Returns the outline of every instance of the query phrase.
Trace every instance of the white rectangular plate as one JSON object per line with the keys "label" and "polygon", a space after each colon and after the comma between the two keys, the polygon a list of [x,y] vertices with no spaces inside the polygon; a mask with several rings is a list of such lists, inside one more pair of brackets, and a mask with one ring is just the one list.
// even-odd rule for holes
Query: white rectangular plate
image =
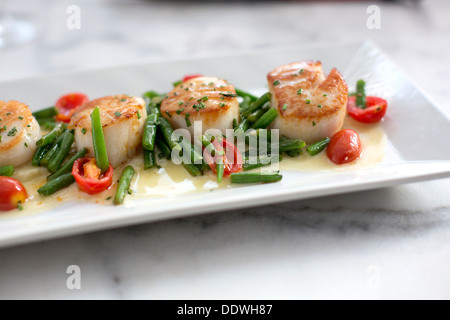
{"label": "white rectangular plate", "polygon": [[351,86],[360,78],[367,79],[369,93],[387,98],[390,109],[383,125],[388,137],[385,160],[374,168],[336,172],[303,173],[291,171],[283,172],[284,180],[276,185],[258,185],[216,191],[212,194],[192,194],[170,198],[129,201],[126,206],[112,207],[72,203],[50,211],[35,215],[14,217],[8,216],[0,217],[0,247],[128,225],[205,213],[267,204],[384,187],[404,183],[450,176],[450,150],[447,139],[450,135],[450,119],[431,103],[400,70],[370,43],[359,44],[349,44],[330,47],[319,46],[218,57],[200,58],[182,61],[170,61],[134,66],[130,66],[10,82],[0,83],[0,99],[5,100],[17,100],[25,102],[35,110],[50,105],[56,97],[73,90],[84,92],[93,97],[122,93],[138,96],[150,89],[165,92],[172,82],[184,74],[199,73],[218,76],[229,80],[238,87],[257,92],[264,90],[266,73],[281,64],[302,60],[322,60],[326,71],[336,67],[344,72],[346,79]]}

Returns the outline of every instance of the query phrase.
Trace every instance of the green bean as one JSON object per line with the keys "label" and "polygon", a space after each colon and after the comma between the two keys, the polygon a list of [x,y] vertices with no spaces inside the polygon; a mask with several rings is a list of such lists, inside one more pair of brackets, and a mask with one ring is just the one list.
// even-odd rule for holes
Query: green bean
{"label": "green bean", "polygon": [[109,168],[109,163],[107,151],[104,136],[101,120],[99,107],[96,107],[93,111],[91,115],[91,121],[93,141],[95,156],[97,164],[104,174]]}
{"label": "green bean", "polygon": [[237,135],[242,135],[246,133],[249,128],[250,124],[251,123],[247,120],[249,119],[244,119],[238,126],[235,130],[235,131]]}
{"label": "green bean", "polygon": [[6,166],[0,167],[0,176],[6,176],[11,177],[14,173],[15,169],[13,165],[10,165]]}
{"label": "green bean", "polygon": [[165,141],[161,138],[157,137],[156,141],[156,145],[157,145],[159,149],[167,160],[170,160],[171,158],[171,150],[170,148]]}
{"label": "green bean", "polygon": [[243,167],[243,171],[247,171],[267,166],[269,166],[274,163],[280,162],[282,161],[282,157],[283,156],[279,155],[277,156],[268,156],[258,157],[256,163],[251,164],[253,163],[246,162]]}
{"label": "green bean", "polygon": [[36,166],[37,167],[41,165],[41,161],[44,156],[49,150],[51,147],[49,144],[48,146],[40,147],[37,148],[33,157],[32,162],[32,166]]}
{"label": "green bean", "polygon": [[268,127],[278,116],[278,114],[276,110],[272,108],[273,109],[270,109],[263,115],[253,124],[252,128],[257,129],[264,129]]}
{"label": "green bean", "polygon": [[[172,140],[173,130],[172,126],[171,125],[165,118],[161,117],[159,123],[159,127],[165,139],[171,150],[172,149],[176,148],[178,144],[177,142]],[[183,165],[190,174],[194,176],[198,176],[203,174],[202,169],[195,165],[196,164],[191,164],[183,163]],[[192,156],[192,151],[191,153],[191,158]],[[202,168],[204,165],[203,163]]]}
{"label": "green bean", "polygon": [[217,179],[218,183],[221,183],[224,175],[225,167],[223,163],[217,163],[216,166],[217,175]]}
{"label": "green bean", "polygon": [[178,144],[174,141],[172,141],[173,129],[170,123],[165,118],[161,117],[159,120],[159,127],[164,136],[165,140],[171,149],[172,149]]}
{"label": "green bean", "polygon": [[306,143],[302,140],[287,140],[285,141],[280,141],[279,146],[279,150],[280,154],[282,152],[295,151],[300,150],[306,146]]}
{"label": "green bean", "polygon": [[[202,143],[211,155],[212,157],[216,157],[217,154],[218,156],[218,151],[215,147],[213,143],[204,135],[202,137]],[[223,162],[223,158],[220,158],[219,162],[216,163],[216,165],[217,179],[219,183],[222,181],[224,174],[225,166]]]}
{"label": "green bean", "polygon": [[50,131],[54,129],[58,124],[59,123],[53,122],[46,122],[40,125],[41,126],[43,130]]}
{"label": "green bean", "polygon": [[55,124],[55,127],[57,123],[56,123],[54,118],[39,118],[41,119],[36,119],[38,123],[41,127],[46,127],[46,126]]}
{"label": "green bean", "polygon": [[162,116],[159,108],[157,104],[151,103],[148,106],[147,110],[147,114],[150,115],[158,115],[158,117]]}
{"label": "green bean", "polygon": [[58,113],[56,108],[53,106],[39,111],[37,111],[32,114],[38,121],[38,119],[51,118],[55,117],[57,114]]}
{"label": "green bean", "polygon": [[356,103],[357,107],[364,109],[366,108],[366,101],[365,84],[366,84],[364,80],[359,80],[357,81],[356,98]]}
{"label": "green bean", "polygon": [[135,172],[134,168],[131,166],[127,166],[123,171],[121,176],[114,200],[114,204],[118,205],[122,204],[125,198],[125,197],[129,190],[133,176],[134,176]]}
{"label": "green bean", "polygon": [[268,102],[270,102],[272,96],[271,93],[268,92],[263,95],[250,105],[247,111],[249,115],[255,111],[261,108]]}
{"label": "green bean", "polygon": [[43,137],[36,142],[37,147],[42,147],[51,144],[57,140],[57,138],[65,132],[67,128],[67,124],[58,124],[53,130]]}
{"label": "green bean", "polygon": [[235,117],[233,120],[233,130],[234,130],[238,127],[239,123],[238,125],[238,121]]}
{"label": "green bean", "polygon": [[240,111],[244,113],[247,111],[252,101],[251,98],[247,97],[244,97],[243,101],[244,102],[240,103]]}
{"label": "green bean", "polygon": [[[298,157],[303,154],[301,149],[296,149],[298,150],[285,151],[285,152],[288,156],[293,158]],[[292,140],[285,136],[281,136],[280,139],[280,141],[288,141]]]}
{"label": "green bean", "polygon": [[269,108],[264,106],[263,108],[257,110],[250,115],[249,114],[248,118],[247,118],[250,123],[254,123],[258,121],[268,110]]}
{"label": "green bean", "polygon": [[301,149],[296,150],[286,151],[285,152],[288,156],[293,158],[298,157],[303,153]]}
{"label": "green bean", "polygon": [[330,138],[326,138],[318,142],[307,147],[306,150],[311,156],[314,156],[318,154],[324,150],[328,145],[330,142]]}
{"label": "green bean", "polygon": [[158,167],[157,163],[156,162],[156,155],[155,151],[151,151],[143,149],[144,159],[144,169],[146,170],[152,168]]}
{"label": "green bean", "polygon": [[249,93],[239,89],[235,89],[237,95],[243,98],[248,98],[252,101],[255,101],[259,98]]}
{"label": "green bean", "polygon": [[156,97],[159,97],[163,95],[161,94],[160,94],[154,91],[149,91],[145,93],[144,92],[143,96],[151,100],[152,99]]}
{"label": "green bean", "polygon": [[83,148],[74,155],[62,166],[54,173],[47,178],[48,182],[56,179],[63,175],[71,172],[75,161],[86,156],[87,152],[87,148]]}
{"label": "green bean", "polygon": [[191,143],[183,139],[180,143],[180,147],[184,150],[189,150],[190,154],[191,163],[195,164],[199,164],[203,161],[203,157],[196,149],[195,151],[195,146]]}
{"label": "green bean", "polygon": [[241,184],[264,183],[272,183],[277,182],[282,180],[282,176],[278,173],[269,174],[263,173],[232,173],[231,176],[231,182],[235,184]]}
{"label": "green bean", "polygon": [[48,167],[49,164],[52,158],[55,156],[59,149],[60,142],[58,141],[54,143],[48,151],[42,158],[40,162],[40,166],[47,167]]}
{"label": "green bean", "polygon": [[148,150],[149,151],[153,151],[155,146],[156,135],[157,129],[158,120],[159,116],[156,114],[152,114],[147,117],[144,127],[144,128],[143,140],[142,141],[144,149]]}
{"label": "green bean", "polygon": [[184,163],[182,164],[189,173],[194,177],[203,175],[203,173],[202,169],[198,166],[194,164],[188,164]]}
{"label": "green bean", "polygon": [[39,189],[38,188],[38,193],[42,196],[49,196],[69,186],[75,182],[75,180],[71,173],[69,173],[61,176],[49,182]]}
{"label": "green bean", "polygon": [[60,146],[57,153],[54,156],[50,161],[47,168],[52,173],[56,172],[61,166],[64,160],[68,155],[74,141],[74,136],[70,131],[66,131],[63,135],[64,135]]}

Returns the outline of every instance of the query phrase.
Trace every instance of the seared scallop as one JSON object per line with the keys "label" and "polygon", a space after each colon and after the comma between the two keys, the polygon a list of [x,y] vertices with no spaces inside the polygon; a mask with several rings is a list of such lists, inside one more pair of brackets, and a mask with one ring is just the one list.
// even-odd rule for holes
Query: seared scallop
{"label": "seared scallop", "polygon": [[342,128],[346,112],[346,107],[348,95],[348,87],[342,75],[334,68],[329,75],[325,76],[320,62],[305,61],[281,66],[269,73],[267,77],[270,90],[272,94],[272,107],[276,108],[279,115],[272,126],[280,130],[280,134],[293,139],[302,139],[308,143],[316,142],[326,137],[331,137]]}
{"label": "seared scallop", "polygon": [[118,95],[100,98],[89,102],[80,107],[73,116],[70,123],[69,128],[75,130],[75,141],[78,149],[88,148],[88,156],[93,157],[94,155],[91,121],[90,113],[98,106],[100,110],[101,118],[109,160],[110,163],[115,167],[125,162],[136,154],[142,142],[143,128],[147,115],[144,99],[137,97],[132,97],[125,95]]}
{"label": "seared scallop", "polygon": [[194,121],[202,121],[202,133],[209,129],[217,129],[226,135],[226,129],[233,129],[233,119],[239,120],[239,105],[234,87],[226,81],[215,77],[199,77],[187,81],[174,88],[163,101],[161,107],[161,113],[172,125],[176,129],[183,128],[189,130],[192,137],[194,137]]}
{"label": "seared scallop", "polygon": [[31,160],[36,150],[36,143],[41,137],[40,127],[29,108],[26,104],[15,101],[4,102],[6,101],[0,101],[0,166],[11,165],[19,166]]}

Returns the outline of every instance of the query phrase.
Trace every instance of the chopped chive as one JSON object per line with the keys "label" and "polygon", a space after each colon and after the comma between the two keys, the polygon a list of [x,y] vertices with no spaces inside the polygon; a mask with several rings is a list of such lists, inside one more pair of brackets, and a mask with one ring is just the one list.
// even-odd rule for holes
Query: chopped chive
{"label": "chopped chive", "polygon": [[284,106],[282,108],[283,111],[286,111],[288,109],[288,105],[286,104],[284,104]]}
{"label": "chopped chive", "polygon": [[320,104],[319,103],[318,108],[322,108],[322,105]]}
{"label": "chopped chive", "polygon": [[12,114],[13,113],[8,112],[10,113],[6,113],[6,116],[8,116]]}
{"label": "chopped chive", "polygon": [[19,116],[18,119],[22,120],[25,119],[21,116]]}
{"label": "chopped chive", "polygon": [[306,104],[310,104],[311,102],[311,100],[309,99],[307,99],[305,100]]}
{"label": "chopped chive", "polygon": [[186,123],[187,127],[190,127],[192,125],[189,118],[190,116],[190,114],[188,113],[186,113],[185,118]]}
{"label": "chopped chive", "polygon": [[106,201],[108,201],[112,199],[112,196],[110,196],[106,198]]}
{"label": "chopped chive", "polygon": [[24,209],[22,203],[19,201],[17,205],[17,209],[20,211],[23,211]]}
{"label": "chopped chive", "polygon": [[316,122],[314,120],[312,123],[313,127],[317,126],[316,125]]}
{"label": "chopped chive", "polygon": [[226,106],[226,103],[221,102],[220,104],[219,102],[219,106],[222,108]]}
{"label": "chopped chive", "polygon": [[177,114],[181,114],[185,109],[186,108],[183,108],[176,111]]}
{"label": "chopped chive", "polygon": [[208,96],[207,97],[206,95],[202,98],[203,102],[205,102],[209,100]]}
{"label": "chopped chive", "polygon": [[211,82],[207,85],[211,86],[214,86],[214,82]]}
{"label": "chopped chive", "polygon": [[167,111],[165,112],[169,118],[172,118],[172,115]]}
{"label": "chopped chive", "polygon": [[297,91],[297,95],[301,95],[303,91],[303,89],[301,88]]}
{"label": "chopped chive", "polygon": [[179,101],[178,104],[180,107],[184,102],[183,101]]}
{"label": "chopped chive", "polygon": [[113,114],[115,114],[118,119],[121,115],[122,114],[118,111],[117,111]]}
{"label": "chopped chive", "polygon": [[87,132],[87,129],[86,128],[82,128],[81,131],[81,132],[84,136]]}
{"label": "chopped chive", "polygon": [[299,72],[299,74],[303,74],[304,73],[304,69],[301,69]]}
{"label": "chopped chive", "polygon": [[327,97],[327,94],[323,94],[323,97]]}
{"label": "chopped chive", "polygon": [[7,136],[15,136],[18,131],[16,127],[14,127],[8,132]]}
{"label": "chopped chive", "polygon": [[121,99],[120,102],[127,102],[129,100],[125,99]]}
{"label": "chopped chive", "polygon": [[28,145],[25,141],[24,145],[27,149],[28,147]]}
{"label": "chopped chive", "polygon": [[142,117],[139,111],[138,110],[137,115],[138,120],[140,120]]}
{"label": "chopped chive", "polygon": [[279,80],[275,80],[273,83],[274,86],[278,86],[280,83],[280,81]]}

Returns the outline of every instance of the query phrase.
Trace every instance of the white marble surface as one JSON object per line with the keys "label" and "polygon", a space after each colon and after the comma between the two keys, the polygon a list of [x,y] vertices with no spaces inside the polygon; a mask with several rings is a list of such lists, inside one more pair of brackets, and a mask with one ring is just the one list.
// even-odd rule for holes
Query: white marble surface
{"label": "white marble surface", "polygon": [[[0,250],[0,299],[30,298],[35,299],[60,298],[67,299],[100,298],[199,299],[232,298],[258,299],[339,298],[450,298],[450,179],[445,179],[378,190],[175,220],[38,243]],[[339,4],[278,2],[226,3],[151,1],[68,1],[35,0],[10,2],[12,9],[39,13],[37,19],[42,27],[41,38],[29,45],[0,50],[0,80],[11,79],[172,58],[282,47],[318,42],[337,43],[342,41],[370,39],[376,43],[419,84],[446,113],[450,115],[448,80],[450,40],[449,0],[429,0],[416,7],[405,2],[401,4],[378,3],[382,10],[382,30],[368,30],[366,24],[368,3]],[[67,5],[79,4],[82,14],[81,30],[68,30],[65,26]],[[82,272],[82,290],[68,290],[66,286],[68,265],[79,265]]]}

